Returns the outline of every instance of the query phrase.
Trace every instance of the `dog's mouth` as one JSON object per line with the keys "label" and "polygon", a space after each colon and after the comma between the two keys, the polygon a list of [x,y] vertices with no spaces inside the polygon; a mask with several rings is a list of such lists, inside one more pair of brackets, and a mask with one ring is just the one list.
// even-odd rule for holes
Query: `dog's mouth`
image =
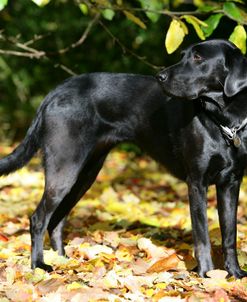
{"label": "dog's mouth", "polygon": [[[174,93],[174,90],[168,89],[170,88],[165,85],[165,87],[161,82],[160,84],[162,88],[165,93],[166,94],[171,97],[178,99],[181,99],[190,101],[194,100],[198,98],[198,95],[197,94],[193,94],[189,95],[185,93],[183,94]],[[180,91],[181,93],[181,90]]]}
{"label": "dog's mouth", "polygon": [[198,93],[188,94],[189,88],[183,83],[178,83],[174,81],[169,77],[168,73],[160,73],[156,75],[156,78],[162,89],[168,96],[173,97],[179,99],[190,100],[194,100],[198,98]]}

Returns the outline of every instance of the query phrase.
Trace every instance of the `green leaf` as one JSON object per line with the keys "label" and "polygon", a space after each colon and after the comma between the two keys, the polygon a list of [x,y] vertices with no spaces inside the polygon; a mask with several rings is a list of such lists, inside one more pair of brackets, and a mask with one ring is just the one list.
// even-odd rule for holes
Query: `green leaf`
{"label": "green leaf", "polygon": [[220,13],[219,14],[215,14],[210,16],[209,18],[204,21],[208,26],[206,27],[202,27],[202,30],[205,36],[205,37],[209,37],[217,27],[221,19],[224,15]]}
{"label": "green leaf", "polygon": [[180,45],[183,41],[184,37],[188,32],[186,25],[180,20],[173,19],[171,22],[166,35],[165,44],[168,54],[170,54],[174,52]]}
{"label": "green leaf", "polygon": [[218,9],[220,9],[220,5],[213,5],[205,4],[205,5],[198,7],[198,11],[205,13],[212,12]]}
{"label": "green leaf", "polygon": [[230,41],[236,45],[241,51],[244,55],[246,52],[246,32],[244,28],[245,27],[241,25],[237,25],[234,29],[234,30],[231,35],[229,39],[229,41]]}
{"label": "green leaf", "polygon": [[141,19],[137,17],[133,14],[128,11],[125,10],[123,11],[125,15],[129,20],[133,22],[139,26],[143,29],[146,29],[146,25],[145,24]]}
{"label": "green leaf", "polygon": [[193,4],[198,7],[198,11],[203,12],[209,12],[214,11],[221,8],[222,7],[218,4],[213,2],[205,3],[205,1],[203,0],[193,0]]}
{"label": "green leaf", "polygon": [[86,15],[88,14],[88,8],[86,4],[82,3],[80,3],[79,6],[80,9],[83,14]]}
{"label": "green leaf", "polygon": [[114,18],[115,14],[115,12],[111,9],[106,9],[102,11],[102,14],[104,18],[110,21]]}
{"label": "green leaf", "polygon": [[[151,10],[158,11],[163,9],[163,5],[162,1],[158,0],[139,0],[143,9],[147,9]],[[160,14],[150,12],[146,12],[146,16],[154,23],[158,21],[160,17]]]}
{"label": "green leaf", "polygon": [[51,1],[49,0],[30,0],[32,1],[37,5],[41,7],[45,6],[46,5]]}
{"label": "green leaf", "polygon": [[9,0],[0,0],[0,10],[1,10],[7,5],[8,1]]}
{"label": "green leaf", "polygon": [[183,15],[185,16],[181,17],[185,19],[187,23],[191,24],[194,28],[197,34],[201,40],[205,40],[205,37],[204,33],[201,28],[200,25],[203,25],[205,27],[209,26],[204,22],[193,16],[187,15]]}
{"label": "green leaf", "polygon": [[241,11],[237,6],[235,3],[231,2],[227,2],[225,3],[224,4],[223,9],[227,16],[235,20],[240,23],[243,22],[243,17],[241,13]]}

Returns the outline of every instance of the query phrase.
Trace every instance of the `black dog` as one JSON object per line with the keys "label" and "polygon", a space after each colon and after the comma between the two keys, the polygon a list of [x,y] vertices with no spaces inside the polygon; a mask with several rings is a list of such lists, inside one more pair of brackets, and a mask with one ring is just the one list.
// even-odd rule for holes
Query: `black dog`
{"label": "black dog", "polygon": [[191,213],[196,256],[199,262],[199,272],[202,276],[206,271],[212,268],[212,264],[210,252],[210,246],[206,216],[206,195],[207,185],[216,184],[219,218],[221,227],[223,251],[225,259],[225,267],[228,272],[238,277],[246,276],[246,272],[241,271],[237,260],[236,247],[236,216],[240,185],[244,171],[247,165],[247,60],[235,46],[228,41],[220,40],[212,40],[193,45],[183,52],[183,58],[179,63],[164,70],[157,76],[165,92],[174,97],[193,100],[189,107],[195,102],[199,104],[199,99],[204,107],[205,112],[196,116],[191,123],[182,130],[185,147],[181,146],[181,152],[185,158],[192,160],[187,165]]}
{"label": "black dog", "polygon": [[[79,199],[88,189],[94,181],[110,149],[120,142],[131,141],[138,145],[155,159],[167,167],[171,173],[188,183],[193,224],[193,231],[196,248],[196,255],[198,262],[198,272],[203,277],[208,270],[213,268],[210,252],[210,245],[207,231],[206,212],[206,193],[208,184],[216,182],[218,186],[218,194],[221,206],[221,222],[226,221],[225,215],[230,212],[229,225],[223,225],[223,235],[225,239],[226,253],[226,267],[229,273],[240,278],[246,274],[239,267],[237,260],[235,246],[235,215],[239,185],[242,174],[242,166],[232,173],[231,169],[237,152],[234,147],[226,147],[225,141],[219,129],[206,115],[198,102],[185,102],[181,100],[172,99],[164,94],[158,82],[153,77],[123,74],[96,73],[83,75],[71,78],[58,87],[48,95],[42,104],[24,140],[14,152],[0,161],[0,174],[7,174],[25,165],[38,149],[42,150],[44,156],[45,176],[45,188],[43,197],[37,209],[30,219],[32,244],[32,268],[40,267],[50,271],[52,268],[43,262],[43,236],[47,229],[50,235],[52,247],[63,255],[62,231],[67,215]],[[231,194],[235,196],[228,205]],[[227,183],[227,175],[231,176]],[[222,198],[226,195],[227,199]]]}

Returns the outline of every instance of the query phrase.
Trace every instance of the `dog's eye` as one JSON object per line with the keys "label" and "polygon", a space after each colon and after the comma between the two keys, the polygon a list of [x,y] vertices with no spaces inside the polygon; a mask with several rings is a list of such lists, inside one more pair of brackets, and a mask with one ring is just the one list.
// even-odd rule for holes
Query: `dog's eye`
{"label": "dog's eye", "polygon": [[202,57],[197,53],[196,52],[193,56],[193,60],[196,61],[202,61]]}

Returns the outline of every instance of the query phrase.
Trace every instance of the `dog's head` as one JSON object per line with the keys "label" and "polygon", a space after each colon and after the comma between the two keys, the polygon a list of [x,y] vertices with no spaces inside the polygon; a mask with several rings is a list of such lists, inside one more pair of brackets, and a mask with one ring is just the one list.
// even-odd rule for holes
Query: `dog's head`
{"label": "dog's head", "polygon": [[238,48],[231,43],[225,40],[211,40],[192,45],[186,50],[182,52],[183,57],[180,62],[161,71],[157,76],[158,81],[159,81],[166,93],[174,97],[178,97],[191,100],[203,96],[210,97],[215,94],[221,92],[229,98],[232,97],[247,87],[247,59],[243,56]]}

